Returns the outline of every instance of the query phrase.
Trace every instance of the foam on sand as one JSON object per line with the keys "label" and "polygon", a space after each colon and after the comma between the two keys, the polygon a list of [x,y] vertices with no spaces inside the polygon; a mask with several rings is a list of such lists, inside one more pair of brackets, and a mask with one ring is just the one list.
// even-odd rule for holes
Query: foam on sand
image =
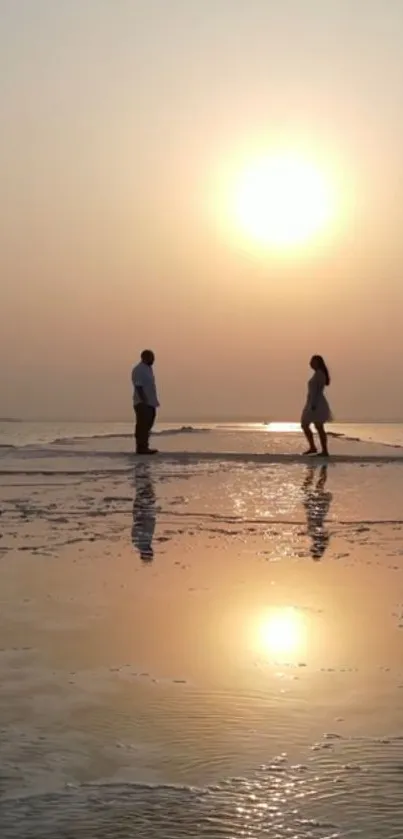
{"label": "foam on sand", "polygon": [[[219,461],[237,463],[274,464],[294,464],[301,463],[308,465],[314,463],[327,464],[374,464],[403,463],[403,452],[398,454],[333,454],[328,458],[307,456],[296,454],[256,453],[220,452],[197,452],[173,451],[171,452],[160,452],[157,458],[169,462],[195,463],[207,461]],[[149,456],[135,456],[134,457],[144,462]]]}

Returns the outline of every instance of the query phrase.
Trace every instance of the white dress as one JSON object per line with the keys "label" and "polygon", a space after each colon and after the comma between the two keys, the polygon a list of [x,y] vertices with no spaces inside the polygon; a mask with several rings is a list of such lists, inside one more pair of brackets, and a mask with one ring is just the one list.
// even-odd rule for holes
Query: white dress
{"label": "white dress", "polygon": [[326,377],[322,370],[317,370],[308,382],[308,391],[306,404],[303,410],[301,420],[301,425],[308,425],[312,423],[318,423],[323,424],[331,421],[332,416],[329,404],[324,394],[324,390],[326,386]]}

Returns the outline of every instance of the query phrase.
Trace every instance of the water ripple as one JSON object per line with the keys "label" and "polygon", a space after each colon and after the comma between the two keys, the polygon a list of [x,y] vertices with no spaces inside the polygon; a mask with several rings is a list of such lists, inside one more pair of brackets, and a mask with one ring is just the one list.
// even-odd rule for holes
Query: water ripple
{"label": "water ripple", "polygon": [[236,778],[201,789],[186,787],[115,784],[86,785],[71,788],[62,793],[41,795],[3,801],[0,805],[2,839],[49,839],[60,836],[78,839],[182,839],[205,839],[258,839],[269,836],[273,839],[336,839],[355,835],[373,839],[380,837],[395,839],[402,836],[403,814],[400,792],[401,768],[394,762],[379,765],[369,762],[366,767],[353,766],[336,759],[325,766],[315,763],[304,766],[289,766],[284,755],[269,765],[263,767],[250,778]]}

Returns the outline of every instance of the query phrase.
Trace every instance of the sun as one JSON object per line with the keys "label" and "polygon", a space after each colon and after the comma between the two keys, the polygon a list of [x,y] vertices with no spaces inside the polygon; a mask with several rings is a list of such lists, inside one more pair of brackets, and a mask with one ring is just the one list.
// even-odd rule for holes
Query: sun
{"label": "sun", "polygon": [[303,244],[318,236],[330,223],[334,210],[334,202],[330,181],[320,169],[308,160],[291,154],[278,154],[258,159],[244,169],[237,180],[233,202],[235,222],[239,230],[247,237],[263,245],[281,248],[287,248]]}

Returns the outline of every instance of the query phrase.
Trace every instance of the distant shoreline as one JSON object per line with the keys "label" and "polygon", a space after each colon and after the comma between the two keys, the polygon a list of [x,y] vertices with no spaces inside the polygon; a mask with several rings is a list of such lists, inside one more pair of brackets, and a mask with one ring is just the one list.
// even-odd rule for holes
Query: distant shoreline
{"label": "distant shoreline", "polygon": [[[176,424],[183,425],[189,425],[214,424],[221,425],[252,424],[262,426],[268,425],[272,422],[276,423],[279,422],[298,424],[295,420],[264,420],[253,418],[243,417],[239,418],[208,418],[204,417],[198,418],[168,418],[161,416],[158,423],[172,425]],[[0,424],[70,424],[82,425],[95,424],[132,424],[132,420],[130,417],[125,419],[65,419],[23,418],[19,417],[0,417]],[[403,424],[403,419],[363,419],[359,420],[355,419],[339,419],[334,421],[333,425],[398,425]]]}

